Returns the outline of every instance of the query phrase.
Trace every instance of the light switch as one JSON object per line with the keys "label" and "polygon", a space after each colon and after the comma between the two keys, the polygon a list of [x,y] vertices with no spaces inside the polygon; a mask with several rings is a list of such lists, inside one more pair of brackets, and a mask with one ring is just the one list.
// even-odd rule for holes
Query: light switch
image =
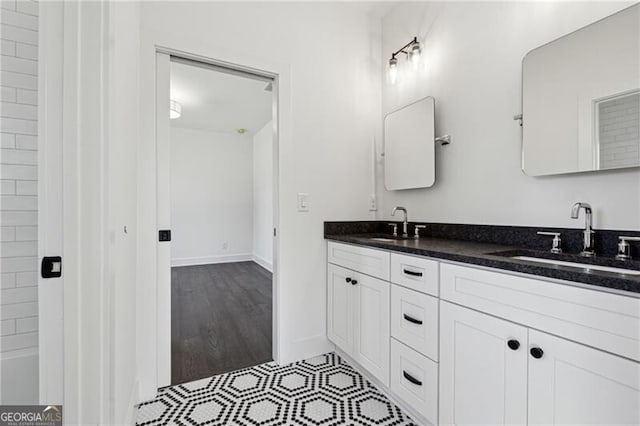
{"label": "light switch", "polygon": [[309,210],[309,195],[306,193],[298,193],[297,200],[298,211],[301,212],[308,212]]}

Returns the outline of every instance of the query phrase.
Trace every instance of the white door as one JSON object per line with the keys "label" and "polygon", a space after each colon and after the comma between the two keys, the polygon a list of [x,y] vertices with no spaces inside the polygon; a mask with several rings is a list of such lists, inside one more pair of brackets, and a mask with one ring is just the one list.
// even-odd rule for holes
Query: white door
{"label": "white door", "polygon": [[640,425],[640,364],[614,355],[537,331],[529,330],[529,346],[538,352],[529,353],[529,424],[536,425],[598,424],[603,425]]}
{"label": "white door", "polygon": [[389,386],[390,326],[390,283],[364,275],[354,273],[351,283],[354,289],[355,303],[355,334],[354,359],[364,367],[385,385]]}
{"label": "white door", "polygon": [[156,152],[157,170],[156,174],[157,186],[157,259],[157,328],[158,332],[157,341],[157,387],[169,386],[171,382],[171,299],[170,241],[160,241],[160,230],[170,230],[170,120],[168,112],[170,108],[170,54],[156,52]]}
{"label": "white door", "polygon": [[351,282],[351,271],[331,264],[328,264],[328,301],[327,305],[328,313],[328,328],[327,330],[328,338],[347,354],[352,354],[353,350],[353,306],[354,302],[353,297],[354,291]]}
{"label": "white door", "polygon": [[527,424],[527,328],[462,307],[441,301],[440,312],[440,401],[439,406],[440,424],[445,425],[490,425],[506,425]]}

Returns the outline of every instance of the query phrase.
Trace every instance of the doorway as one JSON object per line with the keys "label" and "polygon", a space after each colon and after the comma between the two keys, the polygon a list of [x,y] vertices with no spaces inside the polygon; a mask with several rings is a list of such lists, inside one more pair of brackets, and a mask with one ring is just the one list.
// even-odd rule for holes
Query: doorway
{"label": "doorway", "polygon": [[159,268],[170,268],[170,384],[175,385],[267,362],[273,359],[273,300],[275,175],[274,156],[276,145],[275,119],[274,78],[170,55],[168,69],[168,131],[163,151],[159,134],[158,158],[159,218],[165,213],[171,234],[170,242],[159,242],[168,255],[158,260]]}

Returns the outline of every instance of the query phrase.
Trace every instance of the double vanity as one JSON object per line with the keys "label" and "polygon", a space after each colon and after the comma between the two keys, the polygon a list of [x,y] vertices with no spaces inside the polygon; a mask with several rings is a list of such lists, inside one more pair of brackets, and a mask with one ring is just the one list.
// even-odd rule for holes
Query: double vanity
{"label": "double vanity", "polygon": [[416,229],[415,224],[398,223],[396,229],[385,222],[326,222],[328,306],[327,334],[337,350],[421,424],[640,424],[640,262],[615,260],[620,235],[613,231],[597,231],[592,244],[606,254],[592,257],[553,252],[548,234],[562,234],[566,253],[579,253],[585,247],[582,230],[538,230],[533,228],[468,225],[424,224]]}

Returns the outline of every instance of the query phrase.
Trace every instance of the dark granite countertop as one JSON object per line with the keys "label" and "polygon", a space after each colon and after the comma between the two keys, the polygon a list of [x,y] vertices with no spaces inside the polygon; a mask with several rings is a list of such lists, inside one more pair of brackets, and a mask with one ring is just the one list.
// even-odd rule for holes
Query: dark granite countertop
{"label": "dark granite countertop", "polygon": [[[627,292],[638,293],[633,296],[640,297],[640,275],[630,275],[591,269],[540,263],[512,258],[512,256],[529,256],[621,268],[640,271],[640,261],[619,261],[611,257],[600,257],[593,259],[583,258],[574,254],[563,254],[555,255],[543,250],[534,250],[529,247],[524,248],[479,241],[469,241],[429,236],[424,236],[417,240],[412,238],[404,239],[393,239],[389,234],[374,232],[380,228],[370,227],[357,229],[361,233],[343,233],[339,230],[334,234],[336,227],[328,227],[325,223],[325,239],[410,254],[492,268],[574,282]],[[392,241],[371,240],[372,237],[392,239]],[[352,228],[344,230],[357,230]]]}

